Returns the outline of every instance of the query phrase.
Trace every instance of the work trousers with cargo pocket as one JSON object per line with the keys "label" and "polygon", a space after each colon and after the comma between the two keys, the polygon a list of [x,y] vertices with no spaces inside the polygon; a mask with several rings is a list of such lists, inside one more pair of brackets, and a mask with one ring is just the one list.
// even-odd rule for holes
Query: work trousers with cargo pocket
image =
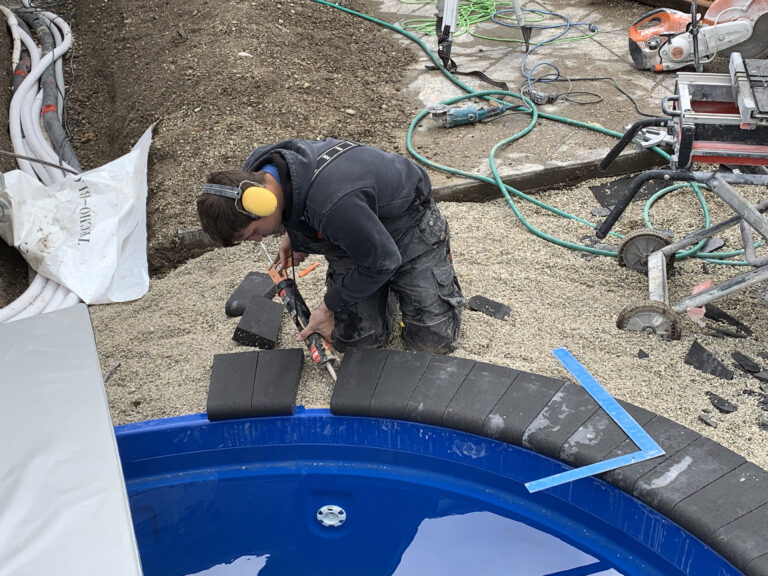
{"label": "work trousers with cargo pocket", "polygon": [[[399,234],[393,235],[402,256],[402,264],[389,281],[368,298],[335,312],[335,323],[332,339],[333,346],[342,352],[350,348],[375,348],[385,345],[391,331],[395,314],[395,299],[399,301],[403,324],[402,336],[408,349],[446,354],[454,350],[458,342],[464,298],[450,258],[449,227],[432,200],[426,205],[419,208],[408,226]],[[356,264],[347,257],[330,256],[326,284],[329,289],[337,285]]]}

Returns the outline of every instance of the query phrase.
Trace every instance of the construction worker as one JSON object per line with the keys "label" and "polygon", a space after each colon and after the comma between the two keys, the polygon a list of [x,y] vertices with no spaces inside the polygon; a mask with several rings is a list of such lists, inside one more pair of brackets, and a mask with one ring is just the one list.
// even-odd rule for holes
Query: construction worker
{"label": "construction worker", "polygon": [[421,166],[402,156],[350,141],[331,140],[290,140],[254,149],[241,170],[210,173],[196,204],[203,230],[218,244],[228,247],[246,240],[260,242],[265,236],[285,231],[279,246],[280,264],[284,266],[292,254],[294,265],[310,254],[323,254],[328,261],[324,300],[312,313],[308,326],[299,334],[300,341],[316,331],[329,340],[336,349],[343,352],[352,347],[374,348],[385,345],[393,324],[397,295],[404,325],[402,335],[408,349],[445,353],[454,350],[459,336],[463,298],[450,255],[448,225],[435,204],[428,175]]}

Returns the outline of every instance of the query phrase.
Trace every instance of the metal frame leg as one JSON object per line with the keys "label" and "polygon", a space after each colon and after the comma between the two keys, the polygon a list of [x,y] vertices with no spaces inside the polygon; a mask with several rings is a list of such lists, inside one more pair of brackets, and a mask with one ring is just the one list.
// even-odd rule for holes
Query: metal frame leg
{"label": "metal frame leg", "polygon": [[[676,312],[683,312],[688,308],[701,306],[768,279],[768,257],[757,258],[752,244],[752,227],[765,239],[768,240],[768,220],[763,214],[768,208],[768,198],[755,205],[747,201],[730,186],[722,175],[716,173],[708,180],[698,178],[699,182],[704,182],[724,202],[736,212],[735,216],[707,228],[697,231],[666,247],[651,254],[648,260],[648,271],[649,299],[668,304],[667,261],[675,255],[678,250],[691,246],[715,233],[739,224],[747,262],[756,268],[719,284],[685,298],[671,308]],[[733,179],[733,175],[729,175],[728,179]]]}

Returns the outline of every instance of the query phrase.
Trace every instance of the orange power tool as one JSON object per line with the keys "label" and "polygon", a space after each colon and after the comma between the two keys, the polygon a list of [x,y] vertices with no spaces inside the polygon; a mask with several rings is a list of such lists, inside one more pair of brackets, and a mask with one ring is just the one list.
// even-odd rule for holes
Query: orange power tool
{"label": "orange power tool", "polygon": [[[266,248],[262,242],[262,247],[271,263],[268,272],[276,287],[277,292],[292,318],[299,331],[303,330],[309,322],[311,312],[299,291],[295,281],[288,276],[287,269],[293,266],[290,257],[285,268],[280,268],[278,260],[272,260]],[[332,362],[337,360],[327,340],[320,333],[312,333],[306,338],[305,342],[309,350],[311,358],[318,367],[325,366],[335,382],[337,377]]]}
{"label": "orange power tool", "polygon": [[729,55],[734,51],[740,53],[743,58],[749,59],[762,58],[768,51],[768,0],[712,0],[702,18],[698,16],[696,0],[692,0],[690,13],[664,8],[656,9],[642,16],[631,25],[629,33],[629,52],[637,68],[659,72],[677,69],[693,64],[698,72],[702,71],[703,64],[710,62],[719,54]]}

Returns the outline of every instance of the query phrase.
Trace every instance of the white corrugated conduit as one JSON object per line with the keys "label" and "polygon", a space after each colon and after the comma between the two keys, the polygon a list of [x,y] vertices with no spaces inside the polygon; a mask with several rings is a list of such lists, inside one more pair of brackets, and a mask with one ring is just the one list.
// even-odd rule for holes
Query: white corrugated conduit
{"label": "white corrugated conduit", "polygon": [[[12,67],[15,73],[24,52],[28,53],[29,69],[24,80],[15,87],[9,110],[9,132],[20,170],[38,179],[46,185],[62,180],[67,173],[79,173],[81,169],[62,127],[64,81],[62,59],[71,46],[71,29],[64,20],[51,12],[30,8],[30,0],[23,0],[23,8],[13,10],[0,6],[13,39]],[[27,290],[13,302],[0,310],[0,323],[19,319],[68,307],[80,301],[79,297],[62,285],[35,274]],[[9,206],[0,206],[0,219],[8,216]],[[34,29],[39,47],[30,33],[30,28]]]}

